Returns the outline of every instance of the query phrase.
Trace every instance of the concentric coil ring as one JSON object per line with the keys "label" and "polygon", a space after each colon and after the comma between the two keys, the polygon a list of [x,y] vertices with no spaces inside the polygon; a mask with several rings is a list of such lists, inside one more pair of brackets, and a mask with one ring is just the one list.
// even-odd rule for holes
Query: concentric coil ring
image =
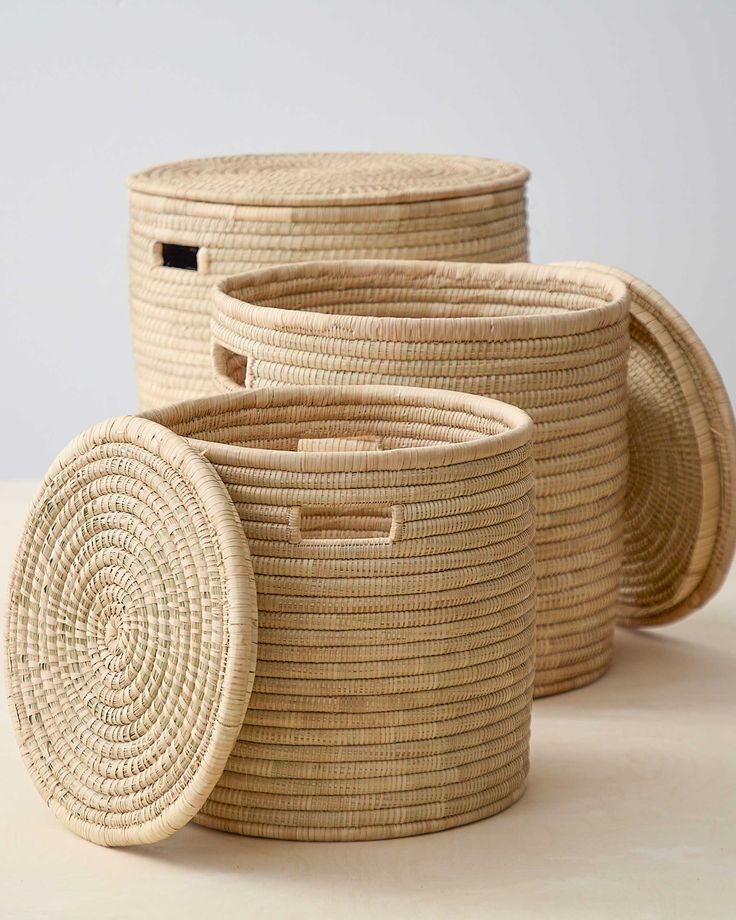
{"label": "concentric coil ring", "polygon": [[149,843],[167,836],[196,814],[220,775],[240,729],[254,678],[256,619],[254,579],[242,528],[226,490],[209,463],[183,439],[151,421],[123,417],[98,425],[79,436],[57,459],[47,475],[29,514],[12,573],[6,629],[6,673],[11,712],[22,755],[38,790],[56,815],[79,835],[103,845]]}
{"label": "concentric coil ring", "polygon": [[522,186],[529,177],[528,170],[516,164],[478,157],[398,153],[331,153],[314,153],[247,155],[206,158],[163,164],[135,174],[129,178],[129,187],[135,191],[197,201],[269,206],[300,205],[379,205],[453,198],[486,193]]}

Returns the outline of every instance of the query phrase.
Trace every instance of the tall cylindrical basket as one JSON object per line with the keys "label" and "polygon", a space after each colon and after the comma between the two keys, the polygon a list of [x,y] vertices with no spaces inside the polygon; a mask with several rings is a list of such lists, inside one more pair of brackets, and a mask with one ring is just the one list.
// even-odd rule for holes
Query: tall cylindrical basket
{"label": "tall cylindrical basket", "polygon": [[473,157],[394,154],[285,154],[222,157],[168,164],[134,174],[130,180],[130,292],[134,353],[140,403],[143,409],[212,392],[209,361],[209,288],[219,279],[251,268],[316,259],[363,258],[439,259],[500,262],[527,259],[525,188],[528,171],[513,164]]}
{"label": "tall cylindrical basket", "polygon": [[536,694],[543,695],[579,687],[598,678],[610,664],[622,561],[624,495],[627,475],[626,394],[629,295],[624,283],[605,274],[539,266],[357,261],[286,266],[226,280],[215,293],[213,326],[215,371],[220,389],[293,384],[363,384],[424,385],[493,396],[523,408],[535,421],[534,453],[537,489],[538,624]]}
{"label": "tall cylindrical basket", "polygon": [[519,799],[527,776],[535,627],[534,516],[529,417],[516,408],[476,396],[400,387],[290,387],[257,390],[174,405],[141,418],[114,419],[87,431],[62,453],[47,475],[31,512],[15,562],[6,630],[7,683],[20,749],[37,786],[56,814],[82,836],[107,845],[152,842],[191,820],[235,833],[305,840],[363,840],[437,831],[492,815]]}

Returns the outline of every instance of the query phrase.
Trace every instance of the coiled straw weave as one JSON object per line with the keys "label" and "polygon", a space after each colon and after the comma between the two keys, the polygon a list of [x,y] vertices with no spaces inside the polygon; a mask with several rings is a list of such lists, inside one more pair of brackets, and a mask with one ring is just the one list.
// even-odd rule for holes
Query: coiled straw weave
{"label": "coiled straw weave", "polygon": [[[130,291],[134,350],[140,403],[145,408],[212,392],[209,353],[209,292],[213,282],[250,268],[315,259],[394,258],[500,262],[527,259],[525,187],[529,172],[519,166],[481,158],[400,154],[298,154],[214,158],[170,164],[135,174],[130,180]],[[164,265],[162,245],[171,243],[196,249],[196,271]]]}
{"label": "coiled straw weave", "polygon": [[587,263],[573,263],[584,270],[605,271],[627,283],[631,296],[631,351],[628,365],[630,470],[626,503],[625,549],[619,622],[628,626],[648,626],[669,623],[698,609],[718,591],[730,567],[736,545],[736,424],[725,387],[705,347],[678,311],[650,285],[619,269]]}
{"label": "coiled straw weave", "polygon": [[61,453],[47,474],[30,512],[12,572],[5,632],[6,686],[20,750],[38,790],[55,814],[79,835],[103,845],[150,843],[169,835],[196,815],[220,776],[240,729],[254,676],[256,621],[253,577],[242,529],[226,490],[208,463],[180,437],[147,420],[121,417],[88,430]]}
{"label": "coiled straw weave", "polygon": [[520,798],[527,773],[534,634],[533,484],[529,453],[530,421],[520,410],[476,396],[396,387],[290,387],[262,389],[185,403],[149,413],[149,417],[180,435],[209,459],[233,499],[250,546],[258,591],[259,639],[255,685],[242,730],[223,775],[195,820],[208,826],[244,834],[308,840],[361,840],[430,832],[490,816]]}
{"label": "coiled straw weave", "polygon": [[409,262],[345,262],[304,264],[254,272],[222,282],[215,294],[213,329],[217,384],[225,389],[291,384],[365,384],[422,385],[495,396],[525,409],[535,421],[534,451],[537,491],[538,626],[535,694],[540,696],[582,686],[601,676],[610,662],[623,552],[623,501],[627,472],[626,393],[629,294],[624,283],[605,274],[569,269],[519,265],[504,266]]}

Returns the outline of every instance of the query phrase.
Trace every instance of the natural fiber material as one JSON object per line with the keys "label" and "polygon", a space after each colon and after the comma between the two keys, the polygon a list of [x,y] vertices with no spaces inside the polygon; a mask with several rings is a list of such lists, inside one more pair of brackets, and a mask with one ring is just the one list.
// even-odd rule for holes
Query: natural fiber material
{"label": "natural fiber material", "polygon": [[538,626],[536,695],[544,695],[588,684],[603,673],[609,665],[622,559],[623,499],[627,473],[626,394],[629,296],[625,284],[604,274],[526,265],[493,266],[411,262],[308,263],[255,272],[223,282],[215,296],[213,329],[218,386],[227,389],[285,384],[363,384],[424,385],[494,396],[526,409],[535,421],[535,467],[537,479]]}
{"label": "natural fiber material", "polygon": [[136,174],[130,178],[130,284],[133,336],[140,403],[146,408],[211,392],[209,353],[209,294],[212,284],[225,277],[251,268],[314,259],[380,258],[437,259],[492,262],[522,260],[527,257],[525,190],[528,172],[520,166],[480,158],[400,154],[301,154],[212,158],[171,164]]}
{"label": "natural fiber material", "polygon": [[189,200],[231,204],[273,206],[379,205],[466,197],[522,186],[529,176],[522,166],[479,157],[425,154],[333,153],[261,154],[204,158],[162,165],[135,174],[130,181],[131,188],[145,193]]}
{"label": "natural fiber material", "polygon": [[152,422],[124,417],[89,429],[60,454],[44,480],[28,518],[12,571],[5,637],[6,679],[12,719],[24,761],[41,795],[58,817],[81,836],[104,845],[147,843],[164,838],[193,818],[219,778],[238,735],[254,678],[256,623],[254,577],[240,523],[225,488],[206,460],[182,439]]}
{"label": "natural fiber material", "polygon": [[727,392],[705,347],[675,308],[650,286],[624,271],[590,263],[573,263],[584,269],[608,272],[628,284],[631,296],[631,351],[628,369],[630,468],[626,508],[625,549],[619,622],[628,626],[652,626],[674,621],[701,607],[718,591],[730,567],[736,542],[736,428]]}
{"label": "natural fiber material", "polygon": [[529,453],[530,421],[520,410],[477,396],[397,387],[294,387],[261,389],[173,406],[148,415],[181,436],[210,460],[236,505],[250,546],[258,591],[259,643],[255,685],[240,737],[221,779],[195,821],[236,833],[309,840],[361,840],[430,832],[490,816],[520,798],[527,771],[535,619],[532,478]]}

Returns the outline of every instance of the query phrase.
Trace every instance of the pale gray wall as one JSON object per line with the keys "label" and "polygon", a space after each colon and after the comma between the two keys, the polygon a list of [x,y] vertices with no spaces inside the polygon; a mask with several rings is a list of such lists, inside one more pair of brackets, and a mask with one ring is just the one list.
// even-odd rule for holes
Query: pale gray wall
{"label": "pale gray wall", "polygon": [[135,408],[127,310],[125,174],[170,159],[228,152],[296,150],[412,150],[479,154],[520,161],[534,171],[530,191],[532,255],[535,261],[584,257],[623,266],[659,287],[684,313],[711,349],[733,394],[736,390],[733,360],[734,126],[736,4],[732,1],[620,0],[614,2],[529,0],[313,0],[309,2],[84,2],[4,0],[0,20],[0,344],[0,478],[39,477],[62,445],[88,423]]}

